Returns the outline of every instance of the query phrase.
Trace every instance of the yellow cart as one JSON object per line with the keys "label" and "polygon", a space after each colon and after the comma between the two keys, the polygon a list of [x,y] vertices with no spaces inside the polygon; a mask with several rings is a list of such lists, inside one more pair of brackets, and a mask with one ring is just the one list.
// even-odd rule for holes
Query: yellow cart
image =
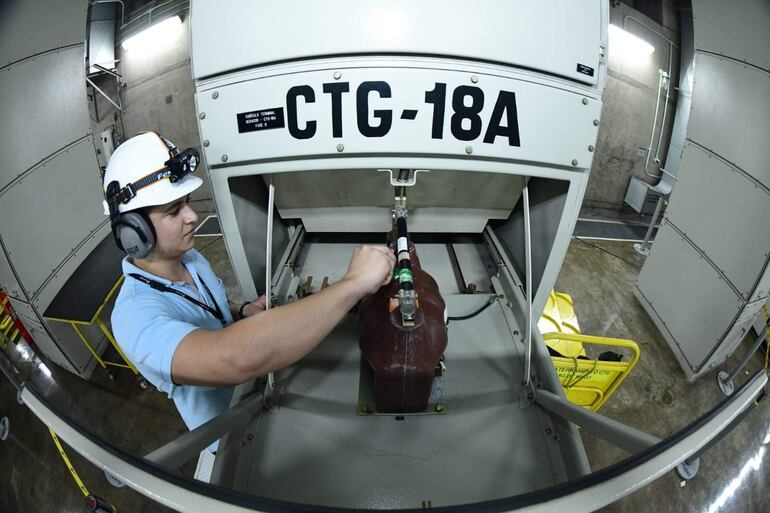
{"label": "yellow cart", "polygon": [[[619,386],[634,367],[640,356],[639,346],[633,340],[593,336],[581,334],[570,296],[564,293],[552,292],[539,322],[538,326],[547,345],[561,356],[552,356],[552,360],[568,400],[591,411],[597,411]],[[625,348],[631,351],[630,361],[609,361],[587,358],[584,343],[608,348]]]}

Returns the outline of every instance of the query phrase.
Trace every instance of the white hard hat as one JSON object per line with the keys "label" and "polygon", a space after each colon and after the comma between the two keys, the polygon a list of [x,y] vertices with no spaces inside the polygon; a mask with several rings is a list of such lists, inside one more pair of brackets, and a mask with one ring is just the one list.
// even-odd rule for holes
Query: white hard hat
{"label": "white hard hat", "polygon": [[[115,150],[108,163],[103,180],[103,189],[105,193],[109,184],[116,180],[120,188],[124,188],[128,184],[135,184],[155,171],[164,171],[166,164],[176,153],[176,147],[171,143],[154,132],[146,132],[135,136],[126,141]],[[126,212],[149,206],[162,205],[183,197],[195,190],[203,183],[201,178],[188,174],[174,183],[167,178],[156,180],[146,186],[137,189],[135,195],[126,203],[120,202],[118,206],[120,214]],[[105,216],[110,214],[107,201],[103,201]]]}

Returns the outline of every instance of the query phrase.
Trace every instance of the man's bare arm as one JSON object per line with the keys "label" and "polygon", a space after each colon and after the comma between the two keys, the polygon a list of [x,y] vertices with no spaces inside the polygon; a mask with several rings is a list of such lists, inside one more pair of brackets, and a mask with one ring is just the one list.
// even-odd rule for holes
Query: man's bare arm
{"label": "man's bare arm", "polygon": [[268,310],[235,323],[221,330],[198,329],[187,335],[178,346],[172,361],[172,376],[175,383],[218,386],[237,384],[293,364],[320,343],[354,305],[363,297],[374,292],[382,285],[390,280],[396,257],[387,248],[378,246],[365,246],[356,250],[347,273],[343,279],[319,292],[294,303]]}

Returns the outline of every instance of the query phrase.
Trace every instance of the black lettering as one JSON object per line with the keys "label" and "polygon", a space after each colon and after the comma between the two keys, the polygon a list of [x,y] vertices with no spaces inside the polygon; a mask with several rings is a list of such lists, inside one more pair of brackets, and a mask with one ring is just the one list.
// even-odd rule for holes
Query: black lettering
{"label": "black lettering", "polygon": [[349,83],[347,82],[333,83],[327,83],[323,84],[323,92],[327,94],[331,94],[332,106],[332,130],[333,138],[339,138],[343,136],[342,123],[342,93],[346,93],[349,92]]}
{"label": "black lettering", "polygon": [[445,112],[446,83],[435,83],[434,89],[425,93],[425,102],[433,105],[432,125],[431,134],[432,139],[443,139],[443,128]]}
{"label": "black lettering", "polygon": [[368,101],[369,93],[373,91],[378,92],[380,97],[385,98],[391,98],[391,92],[390,87],[387,82],[381,81],[368,81],[362,83],[357,90],[356,103],[357,101],[357,122],[360,133],[366,137],[382,137],[388,133],[391,127],[392,121],[392,111],[380,109],[372,111],[374,116],[380,120],[379,126],[371,126],[369,123],[369,106]]}
{"label": "black lettering", "polygon": [[[451,118],[451,132],[456,139],[463,141],[470,141],[475,139],[480,135],[482,127],[482,122],[479,114],[484,106],[484,94],[482,90],[477,87],[471,86],[458,86],[453,93],[452,102],[454,113]],[[470,120],[470,127],[467,129],[463,128],[462,123],[464,119]],[[465,105],[464,100],[466,96],[470,96],[472,103],[468,106]]]}
{"label": "black lettering", "polygon": [[[508,137],[509,146],[520,146],[520,140],[515,93],[507,91],[500,91],[490,119],[488,127],[484,137],[484,143],[488,143],[492,144],[497,136]],[[501,123],[504,112],[506,116],[506,126],[502,126]]]}
{"label": "black lettering", "polygon": [[286,96],[287,108],[287,119],[289,132],[295,139],[308,139],[314,136],[316,132],[316,120],[307,121],[304,129],[300,129],[298,125],[297,112],[297,98],[302,96],[306,103],[315,103],[315,95],[312,87],[305,85],[301,86],[295,86],[289,89]]}

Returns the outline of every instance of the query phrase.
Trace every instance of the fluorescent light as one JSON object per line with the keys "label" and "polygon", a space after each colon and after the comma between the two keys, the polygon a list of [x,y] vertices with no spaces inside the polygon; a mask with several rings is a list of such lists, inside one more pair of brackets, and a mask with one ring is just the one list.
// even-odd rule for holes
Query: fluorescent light
{"label": "fluorescent light", "polygon": [[51,373],[50,369],[43,363],[41,361],[38,365],[38,367],[42,373],[46,375],[49,379],[51,377]]}
{"label": "fluorescent light", "polygon": [[654,47],[650,44],[642,39],[610,23],[609,28],[609,48],[611,52],[617,50],[620,54],[635,58],[642,58],[647,57],[654,52]]}
{"label": "fluorescent light", "polygon": [[177,37],[181,30],[181,20],[179,16],[173,16],[155,24],[122,42],[121,46],[125,50],[134,50],[155,48],[169,44]]}
{"label": "fluorescent light", "polygon": [[27,346],[25,342],[21,342],[15,345],[15,346],[19,353],[20,353],[23,360],[27,360],[31,359],[31,354],[27,347]]}

